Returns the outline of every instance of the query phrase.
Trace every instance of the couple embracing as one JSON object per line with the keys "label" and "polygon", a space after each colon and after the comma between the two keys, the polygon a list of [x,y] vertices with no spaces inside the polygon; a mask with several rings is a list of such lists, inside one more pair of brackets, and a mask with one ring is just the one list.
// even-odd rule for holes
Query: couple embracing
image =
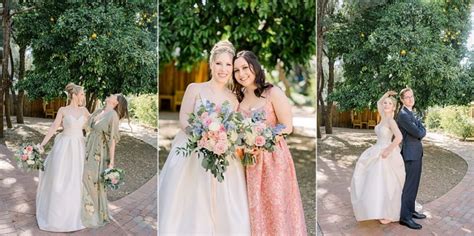
{"label": "couple embracing", "polygon": [[[363,152],[357,162],[354,172],[351,185],[351,200],[355,216],[357,221],[372,220],[378,220],[383,224],[399,221],[399,223],[413,229],[422,229],[421,225],[412,219],[425,219],[425,215],[415,211],[415,202],[421,177],[423,150],[421,140],[426,134],[426,130],[420,120],[414,115],[412,110],[415,103],[413,91],[408,87],[400,91],[400,98],[403,105],[395,121],[394,114],[397,100],[391,96],[398,93],[391,91],[384,94],[377,104],[378,111],[382,119],[375,129],[377,140],[376,144]],[[401,142],[401,149],[398,147]]]}
{"label": "couple embracing", "polygon": [[[125,97],[119,93],[107,97],[105,107],[90,114],[86,108],[82,106],[85,99],[83,87],[71,83],[66,86],[66,90],[70,104],[59,109],[56,117],[48,132],[39,146],[41,150],[53,136],[59,127],[63,126],[63,132],[56,136],[52,149],[45,161],[45,170],[39,172],[39,182],[36,199],[36,216],[39,228],[46,231],[57,232],[68,232],[80,230],[86,228],[93,228],[101,226],[109,221],[109,216],[106,191],[99,175],[106,169],[114,167],[115,151],[116,144],[120,140],[119,127],[120,119],[128,116],[128,106]],[[89,135],[84,140],[83,132],[84,127]]]}
{"label": "couple embracing", "polygon": [[[179,116],[180,131],[173,141],[170,153],[160,174],[159,199],[159,235],[306,235],[303,209],[293,161],[288,146],[283,138],[279,140],[273,152],[264,151],[257,154],[255,164],[244,168],[239,159],[230,157],[224,182],[219,182],[209,173],[202,169],[201,162],[194,153],[187,157],[176,154],[176,150],[186,144],[187,134],[183,131],[189,125],[188,120],[190,114],[195,112],[200,105],[207,101],[217,104],[222,104],[227,101],[232,105],[233,110],[241,112],[245,116],[251,116],[253,112],[264,112],[267,125],[274,126],[278,123],[285,125],[284,133],[292,133],[292,119],[291,106],[283,91],[265,81],[265,74],[255,54],[249,51],[240,51],[235,57],[235,49],[229,41],[220,41],[211,50],[209,62],[211,71],[211,78],[208,82],[189,85],[185,92]],[[232,89],[228,88],[230,81],[233,81]]]}

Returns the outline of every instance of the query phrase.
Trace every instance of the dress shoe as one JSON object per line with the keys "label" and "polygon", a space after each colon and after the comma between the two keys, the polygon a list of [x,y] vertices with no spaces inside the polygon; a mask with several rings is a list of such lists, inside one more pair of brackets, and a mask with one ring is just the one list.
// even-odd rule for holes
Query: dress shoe
{"label": "dress shoe", "polygon": [[427,216],[421,213],[415,212],[413,214],[412,212],[412,217],[416,219],[425,219],[426,217]]}
{"label": "dress shoe", "polygon": [[411,229],[421,229],[422,227],[423,226],[417,223],[411,219],[409,220],[400,220],[399,224],[404,225]]}

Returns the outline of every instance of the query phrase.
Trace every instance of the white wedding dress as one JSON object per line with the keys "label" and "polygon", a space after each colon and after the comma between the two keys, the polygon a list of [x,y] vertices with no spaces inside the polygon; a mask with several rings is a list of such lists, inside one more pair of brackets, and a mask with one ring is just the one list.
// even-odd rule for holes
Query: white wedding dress
{"label": "white wedding dress", "polygon": [[85,154],[85,142],[82,131],[86,118],[82,115],[77,118],[68,114],[63,117],[63,132],[57,135],[54,141],[54,145],[45,162],[45,171],[40,171],[39,178],[36,201],[36,213],[38,225],[41,230],[56,232],[67,232],[80,230],[86,228],[82,225],[81,218],[81,204],[82,178]]}
{"label": "white wedding dress", "polygon": [[394,149],[386,159],[382,159],[381,154],[384,149],[391,144],[393,134],[388,126],[378,125],[374,128],[377,136],[377,141],[375,145],[369,148],[362,153],[357,162],[353,175],[351,185],[351,200],[355,216],[357,221],[384,219],[395,221],[399,221],[401,204],[401,196],[405,178],[405,172],[404,163],[398,147]]}
{"label": "white wedding dress", "polygon": [[[181,130],[173,140],[170,153],[160,173],[159,190],[159,223],[158,228],[160,236],[169,235],[250,235],[250,223],[244,169],[239,159],[230,158],[230,163],[225,173],[223,182],[218,182],[215,177],[201,166],[202,158],[198,158],[196,153],[186,157],[176,153],[177,148],[185,145],[187,141],[187,135]],[[198,98],[196,102],[195,110],[202,100]]]}

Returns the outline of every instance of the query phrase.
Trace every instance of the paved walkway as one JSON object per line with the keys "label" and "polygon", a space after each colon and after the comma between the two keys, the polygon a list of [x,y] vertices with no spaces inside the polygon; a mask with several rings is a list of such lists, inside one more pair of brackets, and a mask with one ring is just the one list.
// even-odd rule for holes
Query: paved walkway
{"label": "paved walkway", "polygon": [[[16,168],[16,163],[13,157],[13,153],[4,146],[0,144],[0,235],[118,235],[157,235],[157,176],[155,176],[134,192],[114,202],[109,202],[109,207],[111,214],[112,222],[103,227],[96,229],[87,229],[72,233],[51,233],[40,231],[37,225],[35,215],[35,197],[38,180],[36,172],[25,173]],[[157,133],[141,127],[132,124],[133,132],[131,133],[128,125],[124,122],[121,126],[121,131],[148,143],[156,148],[157,146]],[[52,121],[51,119],[30,118],[26,118],[25,123],[30,127],[35,128],[40,132],[45,133]]]}
{"label": "paved walkway", "polygon": [[[357,223],[354,217],[350,200],[349,188],[353,169],[349,164],[355,156],[346,156],[347,159],[336,159],[330,155],[318,156],[317,170],[318,190],[317,188],[318,219],[321,235],[444,235],[474,235],[474,142],[462,142],[439,134],[429,133],[423,142],[429,142],[448,150],[462,157],[468,163],[468,170],[460,183],[443,196],[423,206],[423,212],[428,215],[427,219],[416,221],[422,224],[422,230],[411,230],[396,223],[382,225],[376,221],[367,221]],[[331,140],[331,134],[322,138],[323,142],[344,142],[344,140]],[[336,128],[333,132],[349,132],[349,129]]]}

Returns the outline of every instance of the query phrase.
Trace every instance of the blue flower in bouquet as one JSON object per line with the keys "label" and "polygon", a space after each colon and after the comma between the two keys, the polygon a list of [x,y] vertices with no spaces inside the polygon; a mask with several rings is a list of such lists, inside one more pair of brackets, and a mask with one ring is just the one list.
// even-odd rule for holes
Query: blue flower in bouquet
{"label": "blue flower in bouquet", "polygon": [[252,122],[260,122],[265,120],[265,112],[253,112],[251,118]]}
{"label": "blue flower in bouquet", "polygon": [[286,127],[285,125],[281,124],[277,124],[272,130],[272,132],[274,136],[276,135],[280,135],[282,133],[283,129],[287,128]]}

